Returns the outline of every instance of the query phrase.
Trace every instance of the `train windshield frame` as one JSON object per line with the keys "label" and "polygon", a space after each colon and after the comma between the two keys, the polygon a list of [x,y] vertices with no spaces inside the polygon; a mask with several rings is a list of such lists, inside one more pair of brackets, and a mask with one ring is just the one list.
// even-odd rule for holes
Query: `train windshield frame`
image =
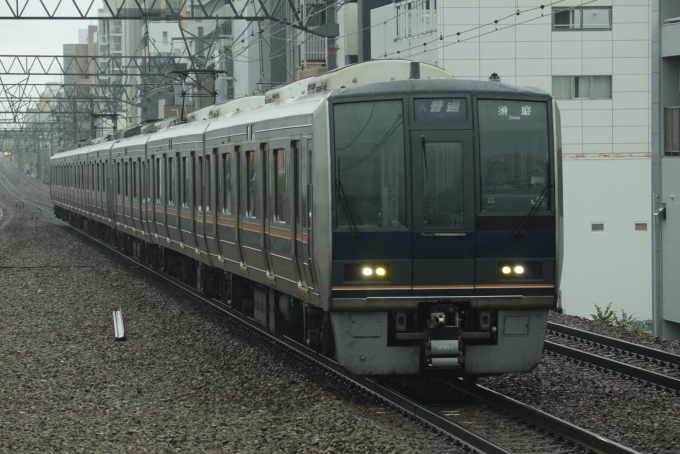
{"label": "train windshield frame", "polygon": [[554,192],[552,188],[552,143],[550,106],[546,101],[530,99],[526,100],[477,98],[478,165],[479,215],[493,215],[526,214],[538,203],[536,215],[552,215],[554,210],[552,199]]}

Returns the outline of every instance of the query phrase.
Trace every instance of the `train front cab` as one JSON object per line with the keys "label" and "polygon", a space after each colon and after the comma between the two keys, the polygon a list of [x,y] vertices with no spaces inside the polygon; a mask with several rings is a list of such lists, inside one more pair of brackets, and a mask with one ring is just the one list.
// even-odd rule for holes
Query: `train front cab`
{"label": "train front cab", "polygon": [[339,91],[330,97],[333,191],[332,278],[332,320],[338,362],[357,375],[410,375],[438,371],[451,375],[483,375],[531,371],[541,360],[548,310],[555,306],[557,190],[560,174],[555,169],[555,138],[553,134],[553,103],[549,94],[488,82],[430,80],[382,84]]}

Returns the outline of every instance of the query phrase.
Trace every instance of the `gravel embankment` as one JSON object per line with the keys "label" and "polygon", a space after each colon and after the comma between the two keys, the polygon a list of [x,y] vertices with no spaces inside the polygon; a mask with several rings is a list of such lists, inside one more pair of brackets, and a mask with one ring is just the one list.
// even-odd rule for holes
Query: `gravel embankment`
{"label": "gravel embankment", "polygon": [[653,336],[643,333],[631,331],[625,328],[608,325],[600,322],[581,317],[565,315],[552,312],[548,321],[565,325],[574,328],[607,336],[653,348],[675,354],[680,356],[680,341],[676,340],[669,340]]}
{"label": "gravel embankment", "polygon": [[[6,216],[0,227],[0,452],[173,452],[177,451],[314,453],[319,452],[460,452],[456,445],[396,414],[347,391],[314,367],[306,365],[213,310],[188,301],[184,296],[166,288],[72,232],[45,219],[32,220],[13,209],[0,186],[0,203]],[[128,341],[114,342],[111,311],[122,308]]]}

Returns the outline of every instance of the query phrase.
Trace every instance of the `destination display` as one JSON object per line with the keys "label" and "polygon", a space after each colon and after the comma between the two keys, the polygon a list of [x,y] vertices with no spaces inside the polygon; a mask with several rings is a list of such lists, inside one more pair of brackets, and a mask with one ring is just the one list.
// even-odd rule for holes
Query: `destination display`
{"label": "destination display", "polygon": [[437,99],[415,99],[415,117],[416,121],[463,121],[467,120],[467,106],[466,99],[462,98],[441,98]]}

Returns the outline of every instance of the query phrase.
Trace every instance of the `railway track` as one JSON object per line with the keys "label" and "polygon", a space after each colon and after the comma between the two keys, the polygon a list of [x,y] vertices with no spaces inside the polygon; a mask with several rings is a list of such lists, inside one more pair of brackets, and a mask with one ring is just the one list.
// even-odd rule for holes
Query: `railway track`
{"label": "railway track", "polygon": [[680,395],[680,356],[647,347],[554,323],[548,323],[545,347],[546,351],[619,374],[623,376],[652,386],[664,388]]}
{"label": "railway track", "polygon": [[[421,380],[406,381],[390,380],[386,385],[376,380],[351,375],[342,369],[332,360],[287,337],[272,333],[249,317],[233,309],[219,300],[206,297],[195,289],[159,271],[149,268],[105,242],[56,218],[51,212],[52,207],[32,200],[15,187],[5,176],[0,173],[0,184],[13,196],[38,209],[57,222],[72,228],[76,232],[144,271],[153,277],[182,291],[194,300],[211,306],[226,314],[236,322],[246,326],[258,335],[264,337],[303,361],[310,362],[323,369],[334,379],[360,393],[374,397],[391,408],[452,438],[456,444],[468,451],[493,454],[517,454],[542,453],[546,454],[589,453],[634,454],[634,450],[630,449],[480,386],[467,385],[460,380],[439,381],[434,390]],[[408,390],[428,390],[434,393],[428,398]],[[437,397],[447,397],[443,401]]]}
{"label": "railway track", "polygon": [[[54,217],[52,212],[53,208],[53,205],[47,204],[40,202],[34,200],[24,194],[11,183],[7,176],[0,172],[0,183],[6,190],[9,194],[17,200],[34,207],[43,212],[47,212],[50,216]],[[7,169],[6,165],[5,167],[6,171]]]}
{"label": "railway track", "polygon": [[27,186],[32,188],[39,193],[49,198],[49,192],[42,187],[31,178],[25,175],[24,173],[13,167],[4,159],[3,165],[8,172],[10,172],[20,180],[24,182]]}

